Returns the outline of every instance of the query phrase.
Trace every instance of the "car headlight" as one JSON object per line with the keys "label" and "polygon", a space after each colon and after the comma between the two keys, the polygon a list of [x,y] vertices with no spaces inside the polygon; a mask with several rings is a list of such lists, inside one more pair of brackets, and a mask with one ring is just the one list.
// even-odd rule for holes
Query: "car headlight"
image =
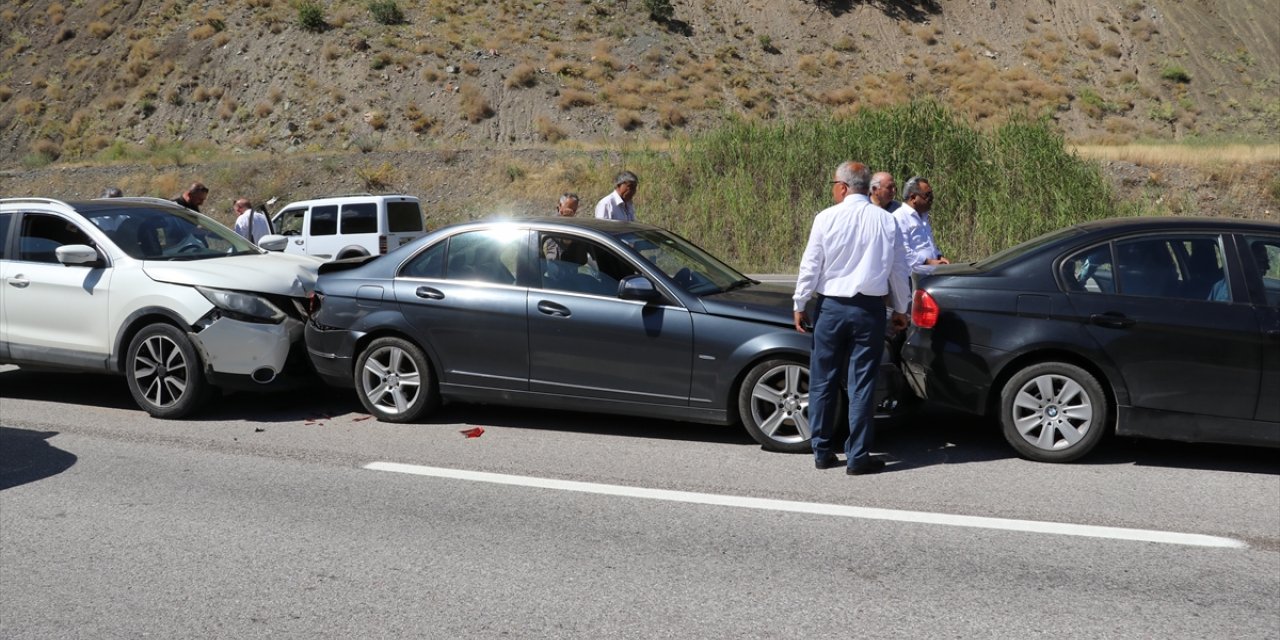
{"label": "car headlight", "polygon": [[196,290],[206,297],[224,316],[241,321],[263,323],[278,323],[284,320],[285,316],[284,312],[263,297],[246,293],[196,286]]}

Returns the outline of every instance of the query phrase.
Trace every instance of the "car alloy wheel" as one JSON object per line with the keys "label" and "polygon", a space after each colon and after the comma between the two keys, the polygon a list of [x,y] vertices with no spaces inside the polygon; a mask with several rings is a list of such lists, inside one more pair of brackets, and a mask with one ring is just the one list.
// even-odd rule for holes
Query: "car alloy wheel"
{"label": "car alloy wheel", "polygon": [[139,331],[132,339],[127,353],[126,374],[131,393],[138,404],[152,416],[160,418],[179,418],[191,413],[203,403],[211,389],[204,379],[201,363],[192,344],[182,331],[170,324],[152,324]]}
{"label": "car alloy wheel", "polygon": [[744,426],[750,435],[767,449],[791,452],[810,451],[811,430],[808,418],[809,396],[809,372],[807,366],[788,360],[769,360],[756,365],[745,377],[739,392],[739,414]]}
{"label": "car alloy wheel", "polygon": [[438,396],[425,354],[420,348],[404,339],[387,337],[374,340],[363,350],[356,363],[356,386],[362,405],[382,422],[410,422],[436,406]]}
{"label": "car alloy wheel", "polygon": [[1001,423],[1006,440],[1025,457],[1039,461],[1062,462],[1076,459],[1086,454],[1100,441],[1106,427],[1108,412],[1107,400],[1100,384],[1094,376],[1079,367],[1067,363],[1047,362],[1034,365],[1020,371],[1007,382],[1001,396]]}

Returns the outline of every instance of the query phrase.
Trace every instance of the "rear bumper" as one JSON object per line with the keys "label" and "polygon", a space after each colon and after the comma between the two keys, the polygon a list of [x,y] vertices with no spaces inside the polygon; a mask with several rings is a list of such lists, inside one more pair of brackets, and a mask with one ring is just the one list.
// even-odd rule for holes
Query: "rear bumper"
{"label": "rear bumper", "polygon": [[305,340],[308,357],[317,374],[328,384],[337,387],[350,388],[353,384],[353,365],[355,344],[362,335],[346,330],[329,330],[317,328],[314,323],[307,323],[305,330]]}
{"label": "rear bumper", "polygon": [[971,346],[966,350],[955,344],[935,344],[927,330],[912,329],[902,349],[903,372],[910,387],[919,397],[949,408],[979,414],[986,413],[995,373],[991,363],[1003,361],[1005,355],[1000,351],[983,347]]}

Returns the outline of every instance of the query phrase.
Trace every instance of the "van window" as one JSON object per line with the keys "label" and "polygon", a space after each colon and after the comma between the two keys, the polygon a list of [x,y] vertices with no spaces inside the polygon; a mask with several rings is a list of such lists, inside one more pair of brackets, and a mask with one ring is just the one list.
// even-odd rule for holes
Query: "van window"
{"label": "van window", "polygon": [[368,203],[343,204],[340,218],[340,226],[342,234],[377,233],[377,203]]}
{"label": "van window", "polygon": [[387,202],[388,231],[392,233],[403,232],[421,232],[424,227],[418,202]]}
{"label": "van window", "polygon": [[316,206],[311,209],[311,219],[310,236],[336,235],[337,231],[337,221],[338,205],[331,205],[327,206]]}
{"label": "van window", "polygon": [[280,213],[276,218],[276,226],[280,234],[288,236],[293,236],[302,235],[302,232],[306,209],[289,209]]}

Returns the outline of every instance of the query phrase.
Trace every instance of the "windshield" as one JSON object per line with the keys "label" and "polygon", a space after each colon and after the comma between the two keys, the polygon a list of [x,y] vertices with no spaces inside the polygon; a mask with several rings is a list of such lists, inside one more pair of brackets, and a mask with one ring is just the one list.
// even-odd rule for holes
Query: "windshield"
{"label": "windshield", "polygon": [[631,247],[636,253],[670,278],[677,285],[689,293],[700,296],[720,293],[753,282],[740,273],[686,240],[669,232],[657,230],[643,230],[616,234],[616,238]]}
{"label": "windshield", "polygon": [[261,251],[235,232],[207,217],[195,212],[143,206],[134,208],[114,207],[84,213],[85,217],[109,236],[116,245],[132,258],[143,260],[194,260],[231,255],[256,254]]}

